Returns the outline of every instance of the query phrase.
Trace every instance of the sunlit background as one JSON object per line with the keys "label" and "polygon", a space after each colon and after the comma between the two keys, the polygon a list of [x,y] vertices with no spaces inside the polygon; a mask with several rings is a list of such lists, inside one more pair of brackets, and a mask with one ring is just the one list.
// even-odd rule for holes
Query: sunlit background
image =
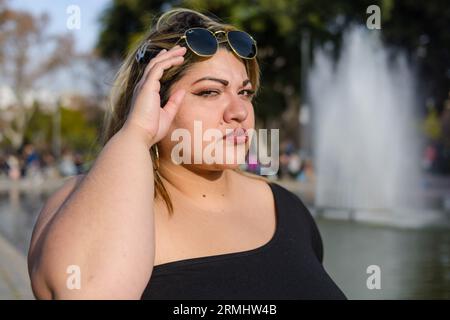
{"label": "sunlit background", "polygon": [[[125,54],[149,27],[154,16],[173,7],[188,7],[218,17],[250,33],[258,41],[258,56],[262,72],[262,89],[255,102],[258,128],[280,128],[279,172],[272,179],[299,195],[315,217],[323,238],[325,251],[324,265],[334,280],[350,299],[450,299],[450,3],[446,1],[326,1],[322,0],[240,1],[213,0],[181,1],[115,0],[0,0],[0,299],[21,299],[32,298],[26,267],[26,256],[34,222],[47,197],[62,184],[65,177],[87,172],[100,149],[98,140],[114,75]],[[371,288],[371,265],[380,268],[380,288]],[[259,174],[260,165],[248,165],[242,168]]]}

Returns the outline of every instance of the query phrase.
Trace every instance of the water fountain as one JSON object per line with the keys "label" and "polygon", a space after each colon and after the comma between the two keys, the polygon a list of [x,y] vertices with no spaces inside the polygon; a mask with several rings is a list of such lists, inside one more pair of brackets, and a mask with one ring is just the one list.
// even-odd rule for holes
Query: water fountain
{"label": "water fountain", "polygon": [[318,211],[326,215],[338,216],[379,223],[412,226],[421,226],[440,219],[440,215],[425,208],[421,189],[420,166],[420,134],[417,114],[417,90],[413,69],[409,66],[405,55],[391,51],[384,46],[380,37],[380,31],[371,31],[361,27],[353,27],[345,34],[339,58],[335,61],[325,49],[317,49],[314,56],[315,61],[308,78],[309,97],[313,109],[314,127],[314,153],[317,177],[315,205]]}

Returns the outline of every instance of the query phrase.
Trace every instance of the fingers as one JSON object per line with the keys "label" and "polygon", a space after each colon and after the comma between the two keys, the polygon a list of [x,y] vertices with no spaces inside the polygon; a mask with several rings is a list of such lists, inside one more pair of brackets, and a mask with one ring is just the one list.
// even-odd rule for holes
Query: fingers
{"label": "fingers", "polygon": [[159,93],[160,87],[160,83],[159,81],[163,75],[164,71],[175,65],[181,65],[184,61],[184,57],[178,55],[156,63],[150,70],[147,77],[141,87],[149,87],[149,89],[155,91]]}
{"label": "fingers", "polygon": [[167,49],[162,49],[154,58],[150,60],[150,61],[145,68],[143,75],[141,79],[143,82],[146,77],[149,71],[153,65],[152,62],[154,61],[160,56],[166,52],[167,52]]}
{"label": "fingers", "polygon": [[178,111],[181,105],[181,103],[184,97],[186,92],[184,89],[180,89],[171,95],[168,101],[164,107],[164,111],[168,114],[169,118],[169,122],[171,122],[174,118]]}
{"label": "fingers", "polygon": [[186,52],[186,48],[185,47],[181,47],[178,45],[167,51],[166,49],[161,50],[153,59],[152,58],[146,67],[143,75],[142,78],[145,81],[149,72],[154,66],[157,63],[167,59],[174,56],[182,55]]}
{"label": "fingers", "polygon": [[186,48],[178,45],[173,47],[168,51],[165,49],[161,50],[153,59],[151,59],[147,66],[148,69],[151,69],[154,65],[156,63],[161,61],[178,54],[178,55],[185,51]]}
{"label": "fingers", "polygon": [[[181,63],[183,59],[176,58],[178,57],[182,57],[185,53],[187,49],[185,47],[181,47],[178,45],[172,48],[168,51],[165,49],[161,50],[147,65],[141,78],[135,87],[133,93],[133,98],[140,92],[142,87],[146,83],[149,73],[155,65],[164,61],[168,60],[176,62],[170,65],[169,67],[179,62]],[[160,86],[159,82],[153,86],[153,90],[160,91]],[[163,68],[162,72],[167,69],[166,64],[162,64]],[[158,80],[162,77],[162,73],[160,72],[161,75],[159,76]]]}

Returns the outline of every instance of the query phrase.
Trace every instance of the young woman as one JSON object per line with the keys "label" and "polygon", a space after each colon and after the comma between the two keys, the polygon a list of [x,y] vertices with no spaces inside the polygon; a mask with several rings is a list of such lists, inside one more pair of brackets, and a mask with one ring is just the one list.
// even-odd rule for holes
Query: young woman
{"label": "young woman", "polygon": [[[244,144],[247,151],[249,140],[246,133],[255,126],[252,98],[259,86],[259,70],[256,58],[256,42],[248,34],[192,10],[174,9],[162,15],[136,49],[132,51],[119,71],[112,95],[112,104],[104,136],[104,147],[87,175],[73,177],[51,196],[42,210],[35,227],[29,250],[29,271],[36,298],[49,299],[335,299],[346,298],[322,267],[322,239],[310,214],[299,198],[279,185],[238,172],[238,163],[208,163],[195,161],[194,142],[182,151],[183,157],[194,161],[178,164],[172,158],[176,143],[170,138],[177,129],[195,136],[195,121],[201,123],[203,130],[216,129],[222,133],[222,151],[233,150]],[[69,285],[78,276],[79,286]],[[204,150],[208,143],[202,142],[199,149]]]}

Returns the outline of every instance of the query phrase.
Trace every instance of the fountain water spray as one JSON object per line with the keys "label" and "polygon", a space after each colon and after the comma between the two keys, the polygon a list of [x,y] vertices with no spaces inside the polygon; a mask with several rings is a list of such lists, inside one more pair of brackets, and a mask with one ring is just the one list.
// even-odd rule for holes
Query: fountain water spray
{"label": "fountain water spray", "polygon": [[416,114],[417,102],[415,77],[404,55],[400,53],[394,54],[382,45],[379,31],[370,31],[364,28],[353,27],[345,34],[339,59],[335,62],[325,50],[319,48],[315,53],[315,63],[309,75],[309,96],[313,108],[314,126],[314,149],[317,177],[316,202],[317,208],[336,208],[355,211],[362,210],[389,211],[397,208],[416,207],[421,200],[417,198],[420,181],[420,140]]}

